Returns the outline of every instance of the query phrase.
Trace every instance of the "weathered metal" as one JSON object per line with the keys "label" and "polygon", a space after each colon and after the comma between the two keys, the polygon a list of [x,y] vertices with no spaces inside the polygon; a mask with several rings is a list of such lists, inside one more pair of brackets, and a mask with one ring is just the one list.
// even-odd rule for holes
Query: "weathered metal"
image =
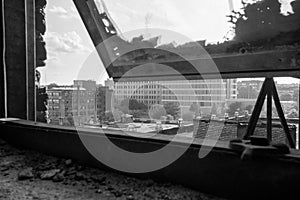
{"label": "weathered metal", "polygon": [[[207,78],[235,78],[268,77],[300,77],[300,65],[295,62],[300,59],[300,51],[296,50],[284,50],[282,51],[269,51],[253,53],[237,54],[211,55],[211,58],[203,58],[187,60],[160,60],[158,61],[154,60],[131,63],[113,63],[108,69],[111,73],[112,77],[117,80],[121,78],[125,80],[163,80],[178,79],[178,73],[183,76],[188,79],[201,79],[203,75]],[[148,63],[154,63],[154,65],[159,66],[158,64],[169,66],[177,72],[176,74],[164,74],[162,76],[156,68],[149,69],[132,74],[129,71],[138,66],[147,64]],[[212,69],[205,65],[210,59],[213,60],[217,67],[218,71],[211,73]],[[199,67],[198,71],[193,65]],[[198,74],[200,70],[202,74]]]}
{"label": "weathered metal", "polygon": [[[220,73],[222,78],[279,77],[287,76],[294,77],[300,77],[300,49],[298,45],[291,45],[290,42],[295,42],[292,35],[287,32],[285,40],[283,40],[284,34],[280,34],[280,44],[273,41],[273,38],[268,38],[274,43],[267,42],[267,38],[259,40],[262,44],[257,41],[250,40],[248,33],[244,33],[239,27],[238,38],[247,38],[247,42],[238,40],[218,45],[203,46],[210,53],[211,57],[202,58],[197,56],[188,60],[184,60],[179,56],[169,55],[161,49],[157,48],[152,48],[152,50],[144,49],[140,49],[135,52],[128,52],[132,56],[122,55],[114,55],[113,48],[118,47],[120,50],[130,48],[131,44],[123,40],[114,34],[108,34],[105,25],[101,19],[101,15],[95,4],[94,0],[83,1],[79,0],[73,0],[90,35],[107,70],[108,74],[116,80],[122,78],[122,80],[162,80],[179,79],[178,74],[189,79],[200,79],[204,76],[210,78],[220,78]],[[130,70],[140,65],[150,64],[148,63],[167,65],[179,73],[170,72],[166,74],[160,74],[156,67],[144,70],[130,74]],[[218,68],[213,74],[210,68],[206,65],[207,61],[212,59]],[[112,36],[115,37],[108,41],[114,44],[101,45],[98,49],[98,45]],[[146,59],[135,60],[134,54],[139,55],[143,52]],[[155,54],[160,55],[165,59],[152,59]],[[240,20],[239,26],[244,26],[248,23]],[[216,55],[212,49],[219,49]],[[196,70],[192,65],[200,67]],[[245,50],[236,51],[237,48]],[[252,10],[252,4],[248,9]],[[283,41],[287,42],[286,47]],[[199,74],[199,68],[202,73]],[[278,3],[275,2],[276,8]],[[252,37],[257,38],[257,35]]]}

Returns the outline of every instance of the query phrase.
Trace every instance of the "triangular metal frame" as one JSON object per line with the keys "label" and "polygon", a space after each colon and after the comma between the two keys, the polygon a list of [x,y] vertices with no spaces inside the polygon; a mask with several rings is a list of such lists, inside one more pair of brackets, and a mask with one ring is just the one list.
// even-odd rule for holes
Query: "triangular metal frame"
{"label": "triangular metal frame", "polygon": [[280,121],[283,128],[290,147],[295,149],[295,142],[292,137],[290,133],[288,125],[286,120],[284,114],[277,91],[274,80],[273,78],[266,78],[263,84],[250,119],[246,134],[243,139],[249,139],[249,137],[253,135],[264,103],[266,96],[267,98],[267,137],[270,142],[272,139],[272,98],[273,96],[274,103],[277,110]]}

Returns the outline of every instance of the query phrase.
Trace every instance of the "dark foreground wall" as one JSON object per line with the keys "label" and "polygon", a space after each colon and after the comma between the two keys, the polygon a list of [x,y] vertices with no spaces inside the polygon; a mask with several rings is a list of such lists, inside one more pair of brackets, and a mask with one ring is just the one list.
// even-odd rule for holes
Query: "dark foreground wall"
{"label": "dark foreground wall", "polygon": [[[4,5],[5,27],[5,55],[6,73],[7,79],[5,80],[7,84],[8,100],[10,102],[16,102],[14,103],[8,104],[8,112],[9,116],[22,118],[23,119],[27,119],[26,112],[27,114],[26,107],[26,54],[25,31],[25,1],[15,0],[6,0]],[[3,71],[3,68],[0,69]]]}
{"label": "dark foreground wall", "polygon": [[[300,156],[296,153],[273,157],[264,156],[260,157],[253,156],[241,161],[241,152],[229,148],[227,143],[220,143],[216,145],[207,157],[200,159],[198,157],[199,150],[201,146],[201,139],[192,144],[186,152],[176,161],[170,165],[162,169],[155,172],[142,174],[126,174],[132,176],[137,176],[141,178],[149,178],[161,181],[168,181],[184,185],[204,192],[229,198],[240,199],[277,199],[281,197],[286,199],[297,194],[300,178]],[[75,129],[65,128],[57,126],[50,126],[45,124],[22,121],[6,121],[0,120],[0,137],[13,144],[27,148],[34,149],[49,154],[64,157],[71,158],[84,164],[100,168],[106,170],[113,170],[94,159],[84,147]],[[142,151],[150,151],[157,148],[161,148],[169,141],[162,139],[144,139],[110,133],[112,131],[107,131],[106,135],[116,144],[126,149],[130,149],[137,152]],[[87,134],[100,140],[106,136],[91,129],[87,129],[79,134]],[[172,146],[172,148],[182,148],[182,142]]]}
{"label": "dark foreground wall", "polygon": [[[46,54],[45,45],[43,38],[45,31],[45,22],[44,9],[46,4],[46,0],[4,0],[4,25],[1,14],[1,21],[5,28],[4,36],[5,42],[5,66],[3,63],[0,70],[0,116],[4,118],[4,109],[5,105],[4,100],[5,82],[7,86],[7,113],[9,117],[17,117],[23,119],[27,119],[34,120],[34,108],[35,100],[34,96],[35,92],[35,71],[36,67],[43,66],[45,65]],[[4,79],[4,73],[6,70],[6,79]],[[28,33],[26,36],[26,24]],[[35,13],[36,18],[33,17]],[[25,6],[27,3],[27,9]],[[26,51],[28,54],[26,57]]]}

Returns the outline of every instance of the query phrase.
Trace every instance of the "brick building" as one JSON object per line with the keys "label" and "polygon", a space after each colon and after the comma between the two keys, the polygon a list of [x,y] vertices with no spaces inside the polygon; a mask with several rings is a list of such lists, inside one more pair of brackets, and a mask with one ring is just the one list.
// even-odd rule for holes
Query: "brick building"
{"label": "brick building", "polygon": [[90,91],[80,87],[55,87],[47,91],[49,97],[48,104],[48,119],[51,124],[68,125],[73,125],[72,122],[74,120],[80,124],[84,123],[88,123],[92,122],[95,118],[96,113],[95,110],[95,98],[94,93],[90,92]]}

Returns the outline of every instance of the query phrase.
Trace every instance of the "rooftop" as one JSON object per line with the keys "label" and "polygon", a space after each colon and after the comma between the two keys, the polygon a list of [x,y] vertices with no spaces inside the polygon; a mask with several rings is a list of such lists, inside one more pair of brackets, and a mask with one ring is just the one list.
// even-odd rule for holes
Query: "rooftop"
{"label": "rooftop", "polygon": [[79,90],[83,91],[87,90],[84,88],[70,87],[55,87],[47,90],[50,91],[72,91]]}

